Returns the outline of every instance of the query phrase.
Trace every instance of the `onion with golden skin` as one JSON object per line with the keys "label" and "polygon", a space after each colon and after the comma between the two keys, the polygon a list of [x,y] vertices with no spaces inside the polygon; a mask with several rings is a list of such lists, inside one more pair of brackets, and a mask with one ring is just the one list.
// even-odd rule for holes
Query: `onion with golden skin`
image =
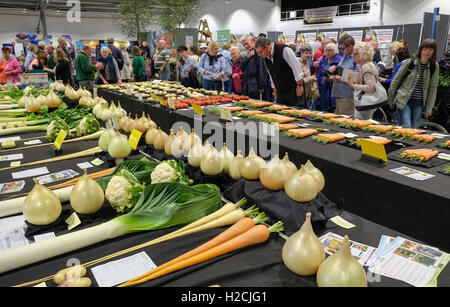
{"label": "onion with golden skin", "polygon": [[85,168],[84,174],[80,179],[75,185],[72,190],[70,196],[70,203],[72,207],[77,213],[82,214],[92,214],[100,210],[103,205],[104,201],[104,193],[102,189],[98,183],[87,175],[87,171]]}
{"label": "onion with golden skin", "polygon": [[279,159],[277,154],[266,166],[260,170],[260,181],[263,186],[269,190],[274,191],[278,191],[284,189],[284,183],[287,178],[290,174],[288,167]]}
{"label": "onion with golden skin", "polygon": [[163,131],[159,128],[158,134],[157,135],[153,143],[154,148],[157,150],[164,150],[165,144],[169,136]]}
{"label": "onion with golden skin", "polygon": [[25,218],[31,224],[40,226],[47,225],[51,224],[57,220],[61,214],[62,208],[60,200],[54,192],[47,188],[39,184],[36,184],[32,191],[28,195],[25,199],[22,207],[22,211]]}
{"label": "onion with golden skin", "polygon": [[251,148],[249,155],[245,158],[240,161],[239,168],[240,173],[242,177],[248,180],[258,180],[260,175],[260,170],[266,166],[266,164],[264,160],[260,157],[256,155],[253,148]]}
{"label": "onion with golden skin", "polygon": [[316,197],[320,190],[320,183],[309,173],[308,173],[304,167],[301,167],[299,171],[289,176],[285,182],[284,189],[287,195],[293,200],[297,202],[308,202],[312,200]]}
{"label": "onion with golden skin", "polygon": [[282,250],[282,258],[285,265],[294,273],[303,276],[307,276],[314,275],[325,258],[325,252],[322,244],[314,232],[311,223],[311,214],[309,211],[306,215],[306,219],[299,231],[291,235],[285,243]]}
{"label": "onion with golden skin", "polygon": [[325,259],[319,267],[316,278],[319,287],[367,287],[367,278],[365,270],[359,262],[352,256],[349,244],[349,237],[346,235],[342,244],[337,252]]}

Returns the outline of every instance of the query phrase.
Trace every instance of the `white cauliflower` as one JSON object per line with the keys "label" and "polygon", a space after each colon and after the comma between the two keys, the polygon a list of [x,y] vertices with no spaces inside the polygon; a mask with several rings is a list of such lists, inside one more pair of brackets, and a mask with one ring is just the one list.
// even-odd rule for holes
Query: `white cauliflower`
{"label": "white cauliflower", "polygon": [[115,207],[122,206],[120,205],[128,203],[132,196],[129,192],[130,187],[130,183],[124,177],[120,176],[114,176],[109,183],[105,192],[105,196],[112,206]]}
{"label": "white cauliflower", "polygon": [[160,163],[154,170],[151,175],[151,182],[152,184],[168,182],[172,182],[176,180],[179,176],[176,171],[172,166],[167,163]]}

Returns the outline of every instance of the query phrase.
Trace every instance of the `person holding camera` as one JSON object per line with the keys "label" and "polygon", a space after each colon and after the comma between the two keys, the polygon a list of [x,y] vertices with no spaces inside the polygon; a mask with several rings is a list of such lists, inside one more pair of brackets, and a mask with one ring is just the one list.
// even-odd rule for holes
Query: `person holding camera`
{"label": "person holding camera", "polygon": [[336,71],[336,67],[340,63],[341,59],[338,48],[335,43],[331,43],[326,45],[324,49],[325,54],[320,61],[317,71],[317,79],[319,90],[320,96],[316,102],[317,110],[331,112],[336,104],[335,99],[331,95],[333,86],[334,78]]}

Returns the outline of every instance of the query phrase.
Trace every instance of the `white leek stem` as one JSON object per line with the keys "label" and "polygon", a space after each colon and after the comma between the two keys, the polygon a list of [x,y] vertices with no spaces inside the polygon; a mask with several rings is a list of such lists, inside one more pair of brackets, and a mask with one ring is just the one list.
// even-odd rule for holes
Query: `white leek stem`
{"label": "white leek stem", "polygon": [[[0,202],[0,217],[5,217],[17,214],[22,213],[22,206],[26,196],[22,197],[21,197],[3,201]],[[70,200],[70,194],[72,190],[73,186],[69,186],[71,187],[67,187],[53,191],[57,195],[61,202],[62,203],[66,202]]]}
{"label": "white leek stem", "polygon": [[92,227],[53,238],[28,245],[0,252],[0,274],[18,268],[54,257],[98,243],[106,240],[115,238],[120,236],[126,234],[126,231],[121,223],[115,220],[114,220]]}

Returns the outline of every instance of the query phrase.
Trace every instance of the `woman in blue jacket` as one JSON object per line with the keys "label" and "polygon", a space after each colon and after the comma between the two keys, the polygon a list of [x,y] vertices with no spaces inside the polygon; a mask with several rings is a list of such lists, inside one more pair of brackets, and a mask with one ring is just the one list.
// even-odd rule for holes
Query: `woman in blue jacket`
{"label": "woman in blue jacket", "polygon": [[207,90],[215,90],[219,92],[222,91],[222,82],[226,76],[227,70],[226,58],[219,54],[220,48],[217,42],[213,41],[208,44],[208,51],[201,56],[199,63],[198,70],[202,76],[202,87]]}
{"label": "woman in blue jacket", "polygon": [[333,83],[332,81],[328,79],[329,75],[325,72],[330,70],[330,66],[337,66],[341,60],[341,56],[339,54],[338,48],[335,43],[331,43],[325,46],[324,52],[324,56],[321,58],[317,72],[317,79],[320,96],[316,102],[316,109],[322,111],[332,111],[336,104],[335,99],[331,95]]}

